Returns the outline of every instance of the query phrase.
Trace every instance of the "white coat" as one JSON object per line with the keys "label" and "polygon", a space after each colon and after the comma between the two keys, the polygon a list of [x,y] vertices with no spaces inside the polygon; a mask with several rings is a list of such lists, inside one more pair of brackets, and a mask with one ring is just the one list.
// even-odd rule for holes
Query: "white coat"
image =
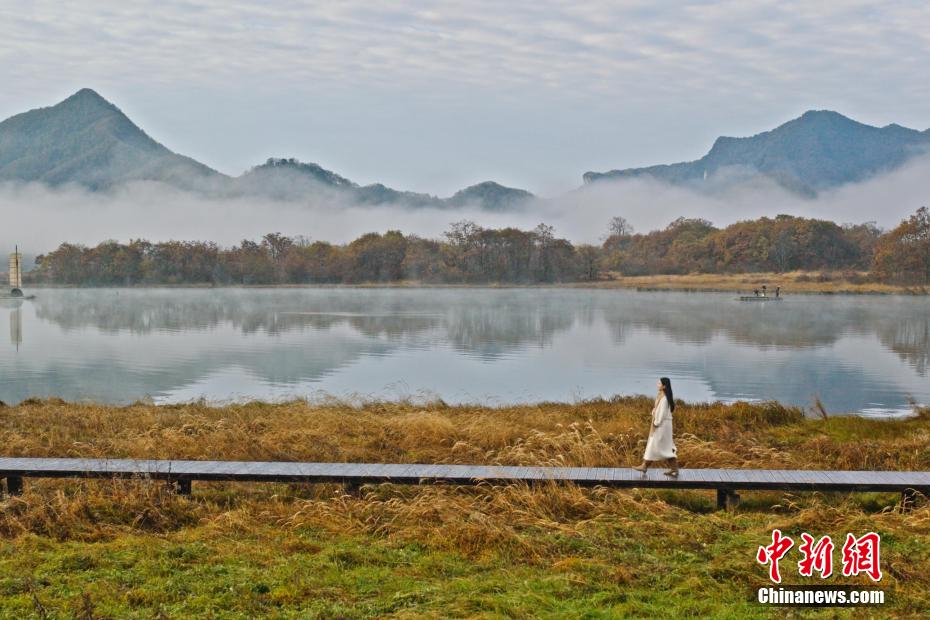
{"label": "white coat", "polygon": [[649,461],[658,461],[677,457],[677,453],[673,438],[672,413],[664,392],[657,399],[652,412],[650,435],[645,449],[644,460]]}

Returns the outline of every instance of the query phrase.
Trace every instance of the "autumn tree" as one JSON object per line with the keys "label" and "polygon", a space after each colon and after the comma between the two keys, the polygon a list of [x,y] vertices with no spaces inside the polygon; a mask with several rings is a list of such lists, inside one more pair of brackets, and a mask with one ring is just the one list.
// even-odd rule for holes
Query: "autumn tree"
{"label": "autumn tree", "polygon": [[398,231],[388,231],[383,235],[376,233],[369,233],[351,242],[346,249],[349,266],[345,278],[350,282],[376,281],[380,282],[401,280],[402,274],[402,266],[406,250],[407,242],[403,234]]}
{"label": "autumn tree", "polygon": [[203,241],[105,241],[92,248],[67,243],[39,258],[31,280],[79,285],[202,284],[346,283],[415,280],[427,282],[536,283],[598,279],[602,270],[618,271],[626,275],[771,271],[862,268],[872,263],[883,278],[928,279],[927,210],[922,209],[896,229],[883,235],[873,223],[839,226],[832,222],[785,215],[735,223],[720,230],[704,219],[679,218],[659,230],[640,235],[622,227],[599,247],[574,244],[556,236],[553,228],[543,223],[531,230],[484,228],[470,221],[455,222],[441,239],[425,239],[393,231],[365,234],[347,244],[339,245],[276,233],[265,234],[259,242],[246,240],[228,249]]}
{"label": "autumn tree", "polygon": [[609,236],[613,236],[624,237],[632,235],[634,233],[634,229],[627,219],[621,216],[615,216],[609,221],[608,228]]}
{"label": "autumn tree", "polygon": [[588,281],[595,281],[599,279],[602,254],[601,249],[595,246],[586,244],[578,246],[576,250],[580,266],[580,270],[582,278]]}
{"label": "autumn tree", "polygon": [[876,244],[874,266],[876,273],[883,278],[897,281],[930,283],[930,210],[922,206],[917,212],[902,222],[898,226],[881,237]]}

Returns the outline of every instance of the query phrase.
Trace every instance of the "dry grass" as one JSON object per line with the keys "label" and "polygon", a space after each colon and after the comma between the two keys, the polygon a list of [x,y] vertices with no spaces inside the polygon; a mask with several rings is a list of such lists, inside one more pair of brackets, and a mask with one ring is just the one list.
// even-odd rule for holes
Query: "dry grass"
{"label": "dry grass", "polygon": [[[311,404],[300,401],[279,404],[251,403],[212,407],[202,404],[163,406],[141,404],[119,407],[67,403],[53,399],[27,401],[18,406],[0,408],[0,441],[7,456],[31,456],[311,461],[602,466],[624,466],[637,462],[642,452],[651,400],[642,396],[568,404],[551,403],[497,408],[438,404],[378,403],[354,406],[343,403]],[[930,422],[924,415],[901,422],[837,417],[824,420],[808,420],[801,409],[772,403],[684,404],[675,413],[675,431],[682,460],[694,467],[762,467],[906,469],[930,468],[930,452],[920,449],[927,445]]]}
{"label": "dry grass", "polygon": [[[357,407],[339,403],[315,406],[301,401],[279,404],[252,403],[214,408],[201,404],[166,406],[139,404],[119,408],[40,399],[0,409],[0,439],[6,456],[369,462],[587,466],[628,466],[639,462],[644,447],[646,418],[652,402],[643,397],[566,404],[549,404],[495,408],[436,405],[426,407],[400,403],[377,403]],[[922,415],[906,421],[881,421],[853,418],[807,419],[801,410],[775,403],[682,405],[676,412],[676,440],[684,467],[872,469],[930,469],[930,419]],[[110,526],[162,531],[191,524],[202,516],[159,486],[142,482],[41,482],[31,483],[42,502],[20,501],[0,515],[0,534],[11,536],[31,532],[59,537],[95,538]],[[576,513],[572,507],[591,501],[589,492],[565,486],[544,490],[516,486],[497,493],[452,493],[447,489],[390,490],[390,501],[380,502],[376,486],[358,521],[380,523],[374,513],[387,511],[393,524],[407,521],[394,510],[412,510],[411,523],[445,523],[437,497],[447,498],[456,512],[475,513],[475,506],[463,509],[460,502],[488,501],[486,514],[496,506],[510,506],[516,514],[535,514],[526,504],[546,500],[541,514],[559,514],[561,519],[592,519],[591,507]],[[333,489],[304,489],[301,493],[326,500],[314,509],[315,514],[345,509],[349,504],[328,505]],[[629,495],[608,493],[602,501],[628,501]],[[438,511],[435,518],[421,519],[420,508]],[[106,519],[98,519],[107,502],[113,506]],[[463,534],[461,549],[476,544]],[[502,523],[514,517],[503,509]],[[259,486],[247,492],[262,494]]]}
{"label": "dry grass", "polygon": [[[158,482],[138,481],[28,481],[26,495],[3,502],[0,512],[0,567],[29,577],[0,578],[0,604],[26,605],[75,609],[91,604],[115,618],[132,608],[182,617],[229,604],[238,618],[283,611],[299,617],[573,615],[598,604],[619,614],[653,615],[666,606],[683,615],[754,616],[762,611],[747,600],[747,588],[763,584],[763,574],[751,558],[773,527],[843,537],[846,531],[877,530],[885,537],[886,582],[897,613],[908,614],[930,604],[930,577],[920,567],[930,560],[930,508],[922,503],[906,514],[895,509],[895,496],[874,494],[857,497],[744,493],[744,507],[735,513],[714,513],[709,493],[589,490],[570,485],[478,487],[372,485],[351,496],[335,485],[196,484],[193,500],[176,496]],[[275,460],[536,464],[619,466],[637,462],[644,446],[649,399],[632,399],[495,408],[379,403],[360,406],[307,403],[109,407],[38,400],[0,409],[0,438],[6,455]],[[676,437],[684,466],[874,469],[930,469],[930,415],[925,411],[907,421],[877,421],[847,418],[807,419],[799,409],[764,403],[683,405],[676,412]],[[201,582],[201,599],[166,594],[165,563]],[[247,590],[228,604],[218,592],[232,581]],[[205,546],[211,550],[192,559],[185,555]],[[381,584],[376,592],[365,589],[370,578]],[[71,563],[89,567],[62,574]]]}
{"label": "dry grass", "polygon": [[602,288],[629,288],[655,290],[711,291],[749,293],[765,284],[772,291],[779,285],[784,295],[799,294],[899,294],[922,295],[930,294],[930,287],[899,285],[873,280],[868,272],[809,272],[799,271],[782,273],[700,274],[674,275],[627,276],[613,274],[611,279],[580,285]]}

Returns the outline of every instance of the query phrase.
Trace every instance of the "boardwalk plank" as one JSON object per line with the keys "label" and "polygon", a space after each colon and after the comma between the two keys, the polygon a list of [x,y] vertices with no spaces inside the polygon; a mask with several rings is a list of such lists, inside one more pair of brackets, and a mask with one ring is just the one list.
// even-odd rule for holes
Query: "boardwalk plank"
{"label": "boardwalk plank", "polygon": [[678,479],[665,476],[663,467],[651,469],[644,476],[630,468],[596,467],[561,467],[429,464],[263,462],[121,459],[56,458],[28,458],[0,457],[0,477],[182,477],[186,479],[256,481],[268,480],[291,481],[338,481],[348,479],[358,482],[394,482],[407,483],[448,481],[455,484],[473,484],[487,481],[495,484],[518,481],[561,481],[590,486],[674,488],[782,489],[841,491],[930,489],[930,472],[721,469],[683,469]]}
{"label": "boardwalk plank", "polygon": [[830,479],[825,477],[822,471],[806,471],[801,470],[788,473],[785,475],[793,482],[803,484],[817,485],[822,484],[826,481],[829,483]]}
{"label": "boardwalk plank", "polygon": [[768,482],[768,478],[764,472],[759,470],[739,470],[738,473],[741,478],[754,485],[760,485]]}
{"label": "boardwalk plank", "polygon": [[789,481],[785,476],[783,470],[765,470],[770,477],[772,482],[782,484],[789,482]]}

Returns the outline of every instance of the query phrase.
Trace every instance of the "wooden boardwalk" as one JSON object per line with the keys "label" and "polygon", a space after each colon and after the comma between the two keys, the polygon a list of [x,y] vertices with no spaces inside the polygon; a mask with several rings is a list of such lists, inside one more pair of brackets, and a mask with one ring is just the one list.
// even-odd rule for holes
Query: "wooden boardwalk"
{"label": "wooden boardwalk", "polygon": [[429,484],[440,483],[458,485],[558,482],[565,482],[587,487],[682,489],[717,490],[718,506],[725,507],[738,501],[737,490],[855,492],[901,492],[906,501],[918,492],[930,496],[930,472],[724,469],[682,469],[678,478],[664,476],[664,468],[650,469],[646,475],[629,468],[404,464],[159,460],[60,458],[0,458],[0,478],[5,478],[10,495],[22,492],[24,478],[146,478],[175,482],[180,493],[190,493],[192,481],[282,482],[287,483],[341,483],[351,485],[378,483],[409,484]]}

